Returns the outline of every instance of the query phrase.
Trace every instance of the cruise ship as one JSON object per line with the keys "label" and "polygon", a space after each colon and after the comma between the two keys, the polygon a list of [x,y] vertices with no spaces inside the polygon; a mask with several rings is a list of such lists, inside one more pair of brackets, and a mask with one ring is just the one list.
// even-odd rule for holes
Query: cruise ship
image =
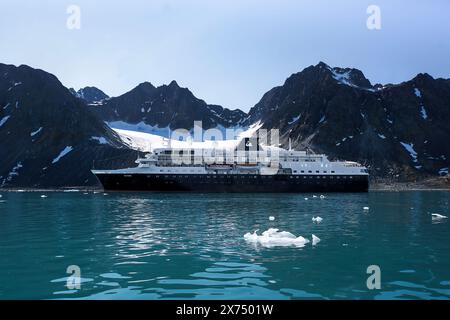
{"label": "cruise ship", "polygon": [[105,190],[114,191],[193,192],[252,192],[289,193],[312,192],[367,192],[369,187],[369,176],[367,168],[355,162],[345,161],[329,161],[326,155],[308,153],[308,152],[261,145],[258,138],[243,138],[235,148],[196,148],[186,149],[166,147],[153,150],[143,157],[136,160],[137,167],[114,170],[92,170],[103,186]]}

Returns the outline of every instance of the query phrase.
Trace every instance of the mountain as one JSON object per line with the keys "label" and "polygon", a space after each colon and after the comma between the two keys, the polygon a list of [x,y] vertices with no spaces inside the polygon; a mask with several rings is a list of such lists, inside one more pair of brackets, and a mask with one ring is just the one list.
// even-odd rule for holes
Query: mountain
{"label": "mountain", "polygon": [[69,89],[72,94],[77,97],[82,99],[88,103],[89,104],[97,104],[104,100],[109,98],[109,96],[107,95],[101,90],[95,87],[85,87],[76,91],[72,88]]}
{"label": "mountain", "polygon": [[100,168],[115,168],[135,165],[136,151],[130,149],[106,123],[142,124],[155,128],[192,128],[194,121],[203,121],[203,128],[246,127],[258,122],[266,129],[280,129],[281,142],[286,148],[290,138],[295,148],[325,154],[331,158],[357,161],[368,166],[372,177],[411,181],[447,174],[450,160],[450,79],[436,79],[425,73],[399,84],[373,85],[360,70],[352,68],[333,68],[322,62],[292,75],[282,85],[269,90],[247,114],[239,110],[230,110],[217,105],[211,105],[196,97],[186,88],[181,88],[175,81],[157,88],[147,81],[119,97],[109,98],[96,88],[87,87],[75,92],[64,87],[56,77],[44,71],[25,66],[0,65],[0,188],[51,188],[71,186],[98,186],[98,180],[89,172],[94,162]]}
{"label": "mountain", "polygon": [[108,122],[121,121],[130,124],[142,123],[154,127],[162,128],[169,127],[173,129],[183,128],[189,130],[193,127],[195,121],[201,121],[204,129],[219,127],[232,127],[240,125],[246,115],[242,110],[230,110],[217,105],[209,105],[204,101],[195,97],[189,89],[180,87],[174,80],[168,85],[163,85],[157,88],[148,82],[142,83],[130,91],[120,96],[105,100],[99,105],[91,108],[101,119]]}
{"label": "mountain", "polygon": [[276,128],[280,130],[281,141],[286,146],[290,137],[295,148],[308,149],[318,153],[324,153],[334,158],[358,161],[368,166],[372,175],[380,177],[388,176],[411,180],[429,175],[446,174],[448,170],[450,159],[450,144],[448,140],[450,136],[450,84],[448,80],[434,79],[429,74],[419,74],[414,79],[395,85],[372,85],[360,70],[349,68],[333,68],[321,62],[289,77],[282,86],[276,87],[266,93],[259,102],[250,111],[246,123],[262,122],[267,129]]}
{"label": "mountain", "polygon": [[93,162],[113,158],[118,159],[109,161],[108,165],[131,163],[137,152],[132,152],[122,143],[117,134],[90,112],[86,104],[72,95],[52,74],[23,65],[18,67],[0,63],[0,187],[42,187],[81,186],[98,185],[96,178],[90,172]]}

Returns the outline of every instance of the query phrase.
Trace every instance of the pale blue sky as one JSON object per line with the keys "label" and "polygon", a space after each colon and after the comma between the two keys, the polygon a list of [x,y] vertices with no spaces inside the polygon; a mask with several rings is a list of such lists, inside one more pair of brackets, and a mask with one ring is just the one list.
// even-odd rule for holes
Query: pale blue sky
{"label": "pale blue sky", "polygon": [[[321,60],[333,66],[348,66],[360,68],[373,83],[399,82],[410,79],[419,72],[427,72],[436,77],[450,78],[450,1],[446,0],[327,0],[148,0],[108,1],[76,0],[0,0],[0,62],[18,65],[25,64],[53,73],[68,87],[96,86],[113,96],[122,94],[143,81],[149,81],[155,85],[167,83],[174,79],[182,86],[190,88],[196,96],[210,103],[247,110],[260,100],[263,94],[274,86],[282,84],[289,75]],[[366,29],[367,8],[371,3],[381,7],[382,29],[377,32]],[[81,8],[81,30],[66,29],[67,7],[73,3]]]}

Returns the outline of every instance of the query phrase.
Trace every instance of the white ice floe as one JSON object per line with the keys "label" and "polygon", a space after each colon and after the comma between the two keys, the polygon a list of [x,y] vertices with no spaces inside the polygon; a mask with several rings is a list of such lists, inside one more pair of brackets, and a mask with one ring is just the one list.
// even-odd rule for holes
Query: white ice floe
{"label": "white ice floe", "polygon": [[309,199],[306,197],[303,199],[306,201]]}
{"label": "white ice floe", "polygon": [[382,134],[378,134],[378,136],[382,139],[386,139],[386,136]]}
{"label": "white ice floe", "polygon": [[325,199],[325,197],[326,196],[322,195],[321,194],[320,199]]}
{"label": "white ice floe", "polygon": [[449,217],[440,214],[434,213],[432,213],[431,216],[432,216],[432,220],[439,220],[446,219]]}
{"label": "white ice floe", "polygon": [[42,195],[39,197],[43,198],[47,198],[47,195]]}
{"label": "white ice floe", "polygon": [[254,233],[246,233],[243,238],[248,242],[260,245],[264,247],[289,246],[303,247],[311,241],[301,236],[297,237],[291,233],[286,231],[278,231],[280,230],[275,228],[271,228],[265,231],[260,235],[258,235],[256,230]]}
{"label": "white ice floe", "polygon": [[370,208],[366,206],[367,207],[363,207],[363,210],[368,211]]}
{"label": "white ice floe", "polygon": [[52,162],[52,164],[55,164],[56,163],[63,157],[73,150],[73,147],[72,146],[68,146],[64,148],[60,153]]}
{"label": "white ice floe", "polygon": [[270,216],[269,219],[270,221],[274,221],[275,219],[275,217],[274,216]]}
{"label": "white ice floe", "polygon": [[321,241],[321,239],[313,234],[312,235],[312,245],[314,246]]}
{"label": "white ice floe", "polygon": [[317,198],[317,196],[315,195],[313,195],[313,198]]}
{"label": "white ice floe", "polygon": [[441,168],[438,173],[440,174],[438,175],[447,175],[448,173],[449,168],[447,167],[443,168]]}
{"label": "white ice floe", "polygon": [[322,219],[319,215],[318,217],[313,217],[312,220],[314,223],[321,223],[323,221],[323,217]]}

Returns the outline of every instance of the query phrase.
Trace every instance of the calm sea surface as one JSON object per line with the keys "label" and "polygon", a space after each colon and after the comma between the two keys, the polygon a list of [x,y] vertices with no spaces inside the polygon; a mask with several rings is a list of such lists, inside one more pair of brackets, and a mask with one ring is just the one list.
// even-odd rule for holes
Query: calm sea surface
{"label": "calm sea surface", "polygon": [[[450,217],[450,192],[425,192],[374,192],[367,194],[326,194],[324,199],[308,194],[222,194],[80,193],[1,193],[0,204],[0,299],[306,299],[450,299],[450,219],[432,220],[431,212]],[[311,242],[302,247],[265,246],[247,242],[243,234],[257,230],[259,234],[271,227],[310,239],[313,233],[322,240],[314,246]],[[381,290],[367,289],[367,268],[375,264],[381,269]],[[79,266],[81,274],[80,289],[69,289],[67,268],[72,265]],[[323,217],[321,224],[312,223],[312,217]]]}

